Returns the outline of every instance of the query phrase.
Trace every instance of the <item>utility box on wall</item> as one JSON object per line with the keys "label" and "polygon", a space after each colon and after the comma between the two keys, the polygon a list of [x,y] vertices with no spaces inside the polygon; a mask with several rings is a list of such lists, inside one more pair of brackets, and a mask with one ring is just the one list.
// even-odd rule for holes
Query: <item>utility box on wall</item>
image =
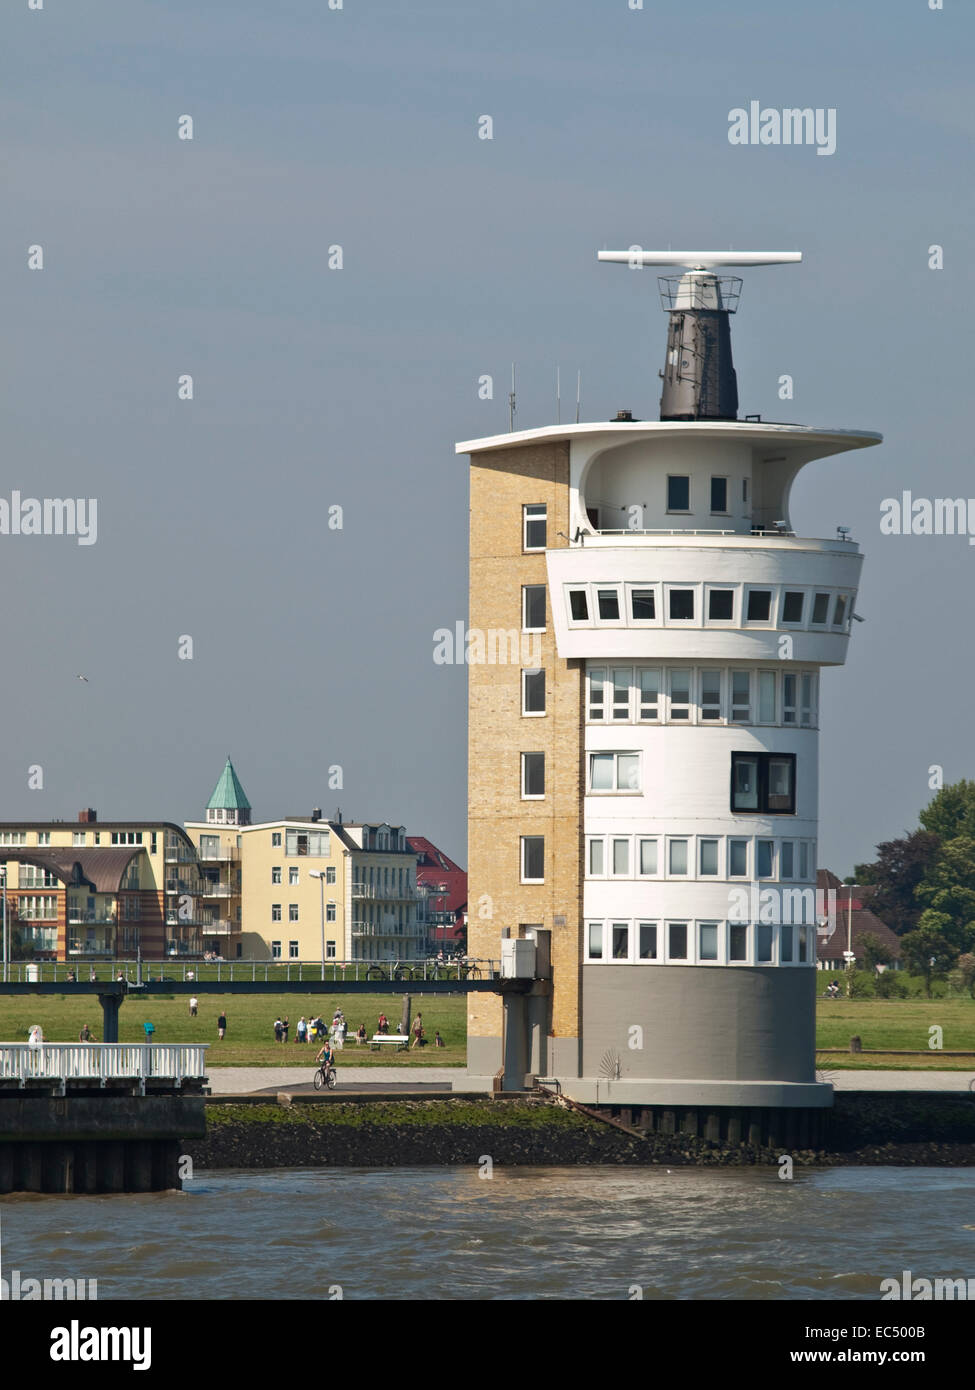
{"label": "utility box on wall", "polygon": [[535,978],[536,952],[536,944],[534,940],[524,939],[503,939],[501,943],[501,978]]}

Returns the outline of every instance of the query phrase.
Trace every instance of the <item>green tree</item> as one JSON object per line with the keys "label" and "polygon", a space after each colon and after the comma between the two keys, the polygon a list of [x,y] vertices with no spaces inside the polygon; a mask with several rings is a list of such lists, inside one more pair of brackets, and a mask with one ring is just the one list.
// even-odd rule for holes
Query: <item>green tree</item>
{"label": "green tree", "polygon": [[930,998],[932,980],[945,978],[957,958],[958,952],[945,935],[945,929],[951,927],[951,919],[946,915],[929,909],[922,913],[916,929],[904,935],[901,942],[902,957],[911,973],[923,977],[926,995]]}
{"label": "green tree", "polygon": [[863,961],[865,969],[873,973],[877,964],[890,964],[892,960],[892,953],[888,946],[884,943],[874,933],[862,933],[858,939],[858,953]]}
{"label": "green tree", "polygon": [[915,891],[916,900],[922,908],[930,909],[944,918],[943,933],[957,951],[969,951],[975,944],[975,839],[967,835],[960,835],[942,843],[937,858]]}
{"label": "green tree", "polygon": [[962,836],[975,840],[975,782],[964,779],[940,790],[920,815],[919,820],[925,831],[935,834],[944,842]]}
{"label": "green tree", "polygon": [[962,986],[975,998],[975,954],[969,953],[962,953],[957,959],[955,967],[961,979]]}
{"label": "green tree", "polygon": [[855,871],[858,883],[873,886],[875,891],[870,899],[870,907],[896,934],[901,935],[916,928],[921,909],[914,892],[935,862],[940,845],[939,837],[925,830],[918,830],[902,838],[877,845],[877,859],[873,864],[857,865]]}

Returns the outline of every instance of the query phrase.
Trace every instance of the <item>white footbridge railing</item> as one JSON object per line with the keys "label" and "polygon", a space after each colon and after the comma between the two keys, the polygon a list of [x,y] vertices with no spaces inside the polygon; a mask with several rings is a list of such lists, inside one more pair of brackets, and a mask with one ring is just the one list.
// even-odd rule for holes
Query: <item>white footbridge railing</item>
{"label": "white footbridge railing", "polygon": [[206,1044],[70,1043],[44,1043],[33,1044],[0,1043],[0,1080],[17,1080],[22,1087],[30,1080],[88,1081],[105,1086],[109,1081],[129,1079],[139,1081],[144,1091],[146,1080],[168,1080],[178,1087],[185,1081],[200,1081],[206,1077]]}

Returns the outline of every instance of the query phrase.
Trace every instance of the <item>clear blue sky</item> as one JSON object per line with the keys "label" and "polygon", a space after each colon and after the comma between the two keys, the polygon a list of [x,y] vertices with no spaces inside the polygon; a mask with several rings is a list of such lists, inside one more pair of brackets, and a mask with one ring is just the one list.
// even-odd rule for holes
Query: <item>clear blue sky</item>
{"label": "clear blue sky", "polygon": [[[73,816],[89,804],[105,817],[198,816],[230,752],[259,818],[311,809],[402,821],[465,863],[466,671],[433,665],[433,631],[466,616],[467,472],[452,443],[506,428],[505,380],[518,361],[520,427],[552,421],[556,362],[565,385],[583,370],[583,418],[655,414],[665,330],[654,279],[596,265],[596,249],[631,245],[802,249],[804,266],[748,272],[734,340],[743,412],[885,433],[883,447],[809,466],[793,494],[793,522],[808,535],[849,524],[867,554],[849,665],[824,677],[820,862],[844,874],[879,841],[915,824],[933,763],[951,780],[973,775],[971,620],[975,550],[959,538],[881,537],[880,500],[908,488],[921,496],[973,495],[970,434],[973,10],[961,0],[797,4],[575,0],[424,3],[306,0],[45,0],[42,12],[11,0],[0,19],[0,101],[7,156],[0,267],[4,464],[0,494],[98,497],[99,542],[86,549],[65,538],[0,537],[6,738],[0,746],[1,818]],[[729,145],[727,113],[748,103],[837,109],[837,151]],[[793,374],[797,392],[787,414],[775,394],[779,375]],[[476,398],[482,372],[500,385],[493,403]],[[177,376],[194,375],[194,402],[177,401]],[[30,244],[44,245],[44,271],[26,270]],[[930,244],[944,245],[945,270],[928,270]],[[194,141],[176,139],[180,115],[194,117]],[[345,508],[342,533],[325,525],[331,504]],[[194,661],[177,660],[180,635],[194,637]],[[344,790],[328,790],[329,765],[343,766]],[[43,767],[44,790],[27,790],[31,764]],[[338,243],[345,268],[327,269],[327,247]],[[494,119],[494,140],[476,138],[482,114]]]}

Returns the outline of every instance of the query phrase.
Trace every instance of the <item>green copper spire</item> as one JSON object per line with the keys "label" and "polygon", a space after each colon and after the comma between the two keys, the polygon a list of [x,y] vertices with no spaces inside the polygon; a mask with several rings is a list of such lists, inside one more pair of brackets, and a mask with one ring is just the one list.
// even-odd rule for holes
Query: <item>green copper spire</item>
{"label": "green copper spire", "polygon": [[219,809],[243,811],[249,811],[251,807],[229,757],[207,806],[208,810]]}

